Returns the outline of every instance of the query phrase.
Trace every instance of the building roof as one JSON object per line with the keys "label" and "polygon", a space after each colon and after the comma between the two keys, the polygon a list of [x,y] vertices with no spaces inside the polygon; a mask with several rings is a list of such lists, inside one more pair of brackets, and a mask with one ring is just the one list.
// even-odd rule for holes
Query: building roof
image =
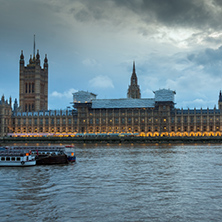
{"label": "building roof", "polygon": [[155,107],[155,102],[174,102],[174,97],[175,91],[165,89],[161,89],[154,92],[155,94],[155,98],[151,98],[135,99],[131,98],[113,99],[96,99],[96,94],[84,91],[79,91],[75,93],[73,93],[73,99],[74,103],[92,103],[92,108],[95,109],[100,109],[105,108],[103,109],[122,108],[146,108]]}
{"label": "building roof", "polygon": [[85,102],[89,102],[93,99],[96,99],[96,94],[90,92],[84,91],[80,91],[73,93],[73,98],[74,102],[85,103]]}
{"label": "building roof", "polygon": [[170,101],[174,102],[174,96],[176,93],[177,92],[167,89],[159,89],[161,90],[154,91],[155,95],[155,102],[172,102]]}
{"label": "building roof", "polygon": [[154,99],[133,99],[130,98],[126,99],[98,99],[92,100],[92,107],[93,109],[110,108],[144,108],[153,107],[155,106],[155,102]]}

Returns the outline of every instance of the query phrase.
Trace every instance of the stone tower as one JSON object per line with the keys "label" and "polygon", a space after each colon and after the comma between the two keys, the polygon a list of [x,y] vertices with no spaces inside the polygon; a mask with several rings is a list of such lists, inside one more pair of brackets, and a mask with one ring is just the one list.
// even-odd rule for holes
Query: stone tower
{"label": "stone tower", "polygon": [[29,112],[43,110],[47,110],[48,108],[48,62],[47,55],[45,55],[44,64],[43,68],[41,68],[39,50],[37,50],[37,54],[35,56],[35,38],[34,36],[34,40],[33,57],[31,54],[30,58],[29,63],[26,67],[25,65],[23,51],[21,51],[20,60],[20,66],[19,99],[19,103],[21,111],[25,112]]}
{"label": "stone tower", "polygon": [[135,70],[135,62],[133,62],[133,70],[131,78],[131,82],[128,89],[127,98],[130,98],[137,99],[141,98],[140,88],[138,84],[137,83],[137,76]]}

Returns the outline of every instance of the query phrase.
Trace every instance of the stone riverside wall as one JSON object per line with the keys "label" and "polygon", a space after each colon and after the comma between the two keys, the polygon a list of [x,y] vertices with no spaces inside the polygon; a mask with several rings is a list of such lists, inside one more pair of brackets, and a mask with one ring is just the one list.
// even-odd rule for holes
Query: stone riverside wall
{"label": "stone riverside wall", "polygon": [[1,137],[0,140],[0,144],[1,146],[5,145],[22,144],[54,144],[71,144],[94,143],[98,143],[98,144],[102,143],[106,144],[108,143],[112,144],[130,143],[157,144],[196,144],[194,143],[201,144],[222,144],[222,137],[60,137],[6,137]]}

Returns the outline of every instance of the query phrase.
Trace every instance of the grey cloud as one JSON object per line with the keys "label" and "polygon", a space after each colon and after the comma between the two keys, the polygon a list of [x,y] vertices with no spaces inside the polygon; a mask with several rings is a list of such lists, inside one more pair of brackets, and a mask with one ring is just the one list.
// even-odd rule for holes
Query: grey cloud
{"label": "grey cloud", "polygon": [[163,24],[171,26],[181,26],[190,27],[195,26],[201,24],[207,23],[210,19],[210,15],[206,6],[203,1],[195,1],[179,0],[181,1],[175,0],[167,0],[169,1],[162,0],[154,1],[156,0],[152,0],[148,1],[144,1],[144,8],[148,9],[148,11],[153,12],[154,15],[156,20]]}
{"label": "grey cloud", "polygon": [[83,9],[79,11],[75,14],[75,18],[79,21],[84,22],[90,20],[90,15],[87,10],[86,10]]}
{"label": "grey cloud", "polygon": [[222,47],[221,45],[218,49],[214,49],[208,48],[204,50],[204,51],[197,54],[192,54],[188,55],[188,59],[191,61],[195,62],[200,65],[208,65],[206,64],[221,62],[222,60]]}
{"label": "grey cloud", "polygon": [[[119,10],[118,14],[119,18],[123,18],[121,12],[128,13],[130,24],[130,14],[136,14],[143,21],[148,24],[156,24],[168,26],[172,27],[176,27],[181,26],[186,28],[205,29],[216,29],[221,28],[222,10],[222,5],[221,1],[217,0],[207,1],[209,0],[120,0],[122,1],[116,0],[105,1],[97,0],[92,1],[90,0],[83,0],[82,2],[86,8],[93,18],[98,19],[102,19],[107,18],[112,19],[112,17],[107,17],[107,14],[113,15],[113,20],[115,15],[115,11]],[[78,15],[76,18],[79,19]]]}
{"label": "grey cloud", "polygon": [[219,75],[221,74],[222,66],[222,47],[221,45],[218,49],[214,49],[208,48],[201,52],[197,53],[189,54],[187,57],[187,59],[197,65],[201,65],[206,73],[210,73],[214,75]]}
{"label": "grey cloud", "polygon": [[213,0],[211,5],[211,2],[206,0],[161,0],[150,0],[136,1],[132,0],[128,1],[122,1],[114,0],[117,5],[123,6],[133,11],[142,16],[143,19],[148,23],[150,22],[150,18],[159,23],[169,26],[179,26],[200,28],[202,27],[213,28],[221,27],[221,11],[222,5],[221,1],[217,0]]}

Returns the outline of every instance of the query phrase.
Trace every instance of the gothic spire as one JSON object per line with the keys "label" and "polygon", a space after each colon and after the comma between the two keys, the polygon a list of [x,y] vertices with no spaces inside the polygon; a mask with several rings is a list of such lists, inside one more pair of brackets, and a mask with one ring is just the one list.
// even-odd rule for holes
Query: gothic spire
{"label": "gothic spire", "polygon": [[219,98],[219,102],[222,102],[222,93],[220,89]]}
{"label": "gothic spire", "polygon": [[133,61],[133,70],[131,78],[131,85],[137,85],[137,79],[135,67],[135,61]]}
{"label": "gothic spire", "polygon": [[136,99],[137,97],[137,99],[141,98],[140,88],[138,84],[137,83],[137,77],[135,67],[135,61],[133,61],[133,71],[131,76],[131,80],[128,90],[127,96],[128,98],[132,98]]}

